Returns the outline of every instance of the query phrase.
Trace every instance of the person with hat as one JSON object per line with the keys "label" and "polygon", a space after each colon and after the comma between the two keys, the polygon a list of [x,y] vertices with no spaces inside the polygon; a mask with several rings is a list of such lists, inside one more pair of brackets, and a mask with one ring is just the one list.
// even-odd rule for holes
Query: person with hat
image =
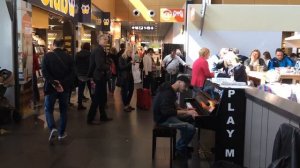
{"label": "person with hat", "polygon": [[181,116],[189,116],[194,119],[199,114],[193,109],[178,109],[176,105],[177,96],[176,92],[183,92],[189,88],[190,84],[190,80],[186,75],[182,75],[177,77],[176,81],[172,84],[168,82],[163,83],[159,88],[153,103],[154,120],[157,125],[162,126],[171,127],[180,130],[181,136],[176,145],[176,156],[183,158],[188,158],[191,150],[188,146],[192,139],[195,133],[195,127],[191,124],[182,120]]}

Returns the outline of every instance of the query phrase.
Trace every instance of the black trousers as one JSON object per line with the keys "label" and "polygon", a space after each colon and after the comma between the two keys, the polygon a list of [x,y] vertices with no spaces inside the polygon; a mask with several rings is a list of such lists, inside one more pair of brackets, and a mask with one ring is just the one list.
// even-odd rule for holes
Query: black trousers
{"label": "black trousers", "polygon": [[100,117],[100,119],[104,119],[107,118],[107,115],[105,111],[105,107],[107,102],[107,81],[105,80],[96,80],[95,83],[96,83],[94,95],[93,93],[92,97],[92,101],[88,114],[87,118],[87,122],[90,122],[94,120],[97,110],[98,106],[99,107]]}
{"label": "black trousers", "polygon": [[121,89],[122,100],[125,107],[126,106],[130,105],[130,104],[132,97],[134,89],[134,82],[133,80],[129,80],[127,81],[126,81],[122,84]]}

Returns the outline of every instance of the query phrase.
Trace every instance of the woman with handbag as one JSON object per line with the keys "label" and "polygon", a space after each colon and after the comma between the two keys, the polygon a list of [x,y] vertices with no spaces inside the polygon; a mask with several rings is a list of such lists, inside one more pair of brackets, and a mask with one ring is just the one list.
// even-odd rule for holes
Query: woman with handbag
{"label": "woman with handbag", "polygon": [[135,110],[136,109],[132,107],[131,108],[130,103],[133,93],[134,87],[134,83],[132,71],[132,65],[135,65],[135,61],[133,60],[131,56],[133,55],[132,50],[129,46],[125,50],[125,51],[119,59],[119,73],[120,73],[118,77],[119,83],[121,87],[121,91],[122,99],[124,106],[124,111],[126,112],[130,112],[133,110]]}

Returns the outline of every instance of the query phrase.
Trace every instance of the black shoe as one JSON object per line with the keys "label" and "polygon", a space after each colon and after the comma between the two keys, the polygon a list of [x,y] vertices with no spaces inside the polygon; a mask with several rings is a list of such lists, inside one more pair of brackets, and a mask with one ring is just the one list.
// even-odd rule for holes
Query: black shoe
{"label": "black shoe", "polygon": [[127,107],[128,108],[124,108],[124,112],[131,112],[132,110],[131,109]]}
{"label": "black shoe", "polygon": [[186,148],[188,153],[193,153],[194,152],[194,148],[190,146],[187,146]]}
{"label": "black shoe", "polygon": [[76,109],[81,110],[86,110],[87,108],[86,107],[82,105],[78,105],[78,108]]}
{"label": "black shoe", "polygon": [[114,120],[112,118],[106,117],[104,118],[100,118],[100,121],[106,122]]}
{"label": "black shoe", "polygon": [[130,106],[127,108],[132,111],[136,109]]}
{"label": "black shoe", "polygon": [[186,160],[191,158],[192,157],[190,153],[186,151],[182,151],[176,150],[175,157],[177,159],[182,160]]}

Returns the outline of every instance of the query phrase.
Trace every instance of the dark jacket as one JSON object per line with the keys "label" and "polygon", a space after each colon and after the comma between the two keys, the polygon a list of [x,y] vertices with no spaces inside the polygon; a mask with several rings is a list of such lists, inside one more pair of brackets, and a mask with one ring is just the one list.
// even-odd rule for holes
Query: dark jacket
{"label": "dark jacket", "polygon": [[154,118],[154,122],[155,120],[156,124],[160,124],[164,122],[168,118],[172,116],[177,116],[176,103],[177,97],[176,93],[171,86],[172,85],[168,82],[166,82],[162,84],[158,90],[156,97],[154,99],[153,106]]}
{"label": "dark jacket", "polygon": [[119,58],[117,54],[109,54],[109,56],[108,57],[112,60],[116,67],[117,74],[116,75],[118,74]]}
{"label": "dark jacket", "polygon": [[99,45],[92,51],[90,59],[90,64],[88,73],[88,77],[92,78],[95,80],[99,80],[106,79],[107,74],[110,70],[110,66],[107,60],[107,57],[106,52],[105,52],[103,47]]}
{"label": "dark jacket", "polygon": [[[253,70],[253,66],[251,64],[250,66],[251,58],[247,58],[249,59],[245,60],[244,64],[245,66],[249,66],[250,70],[252,71]],[[263,66],[263,70],[266,71],[267,69],[267,67],[264,60],[261,58],[259,58],[259,65],[262,66]]]}
{"label": "dark jacket", "polygon": [[122,56],[122,55],[125,51],[125,49],[121,49],[117,54],[116,56],[117,60],[117,65],[116,63],[117,68],[116,66],[117,70],[117,73],[119,73],[119,69],[120,71],[119,66],[119,61]]}
{"label": "dark jacket", "polygon": [[88,74],[89,69],[89,65],[91,53],[90,51],[82,49],[81,51],[77,53],[75,57],[75,61],[77,76],[87,76]]}
{"label": "dark jacket", "polygon": [[74,71],[74,62],[71,56],[69,55],[61,49],[60,48],[56,48],[53,52],[50,52],[46,53],[43,59],[42,64],[42,72],[45,79],[44,89],[45,95],[49,94],[57,92],[56,91],[52,85],[54,84],[54,80],[58,80],[61,84],[64,89],[65,92],[69,92],[73,83],[75,74]]}
{"label": "dark jacket", "polygon": [[276,135],[273,148],[272,159],[272,163],[270,164],[268,168],[299,168],[300,166],[300,129],[289,124],[283,123],[280,127]]}
{"label": "dark jacket", "polygon": [[122,84],[127,81],[131,82],[133,81],[132,66],[132,62],[131,64],[132,59],[133,58],[129,57],[125,59],[122,57],[120,57],[119,60],[119,74],[118,78],[120,78],[120,80],[121,84]]}

